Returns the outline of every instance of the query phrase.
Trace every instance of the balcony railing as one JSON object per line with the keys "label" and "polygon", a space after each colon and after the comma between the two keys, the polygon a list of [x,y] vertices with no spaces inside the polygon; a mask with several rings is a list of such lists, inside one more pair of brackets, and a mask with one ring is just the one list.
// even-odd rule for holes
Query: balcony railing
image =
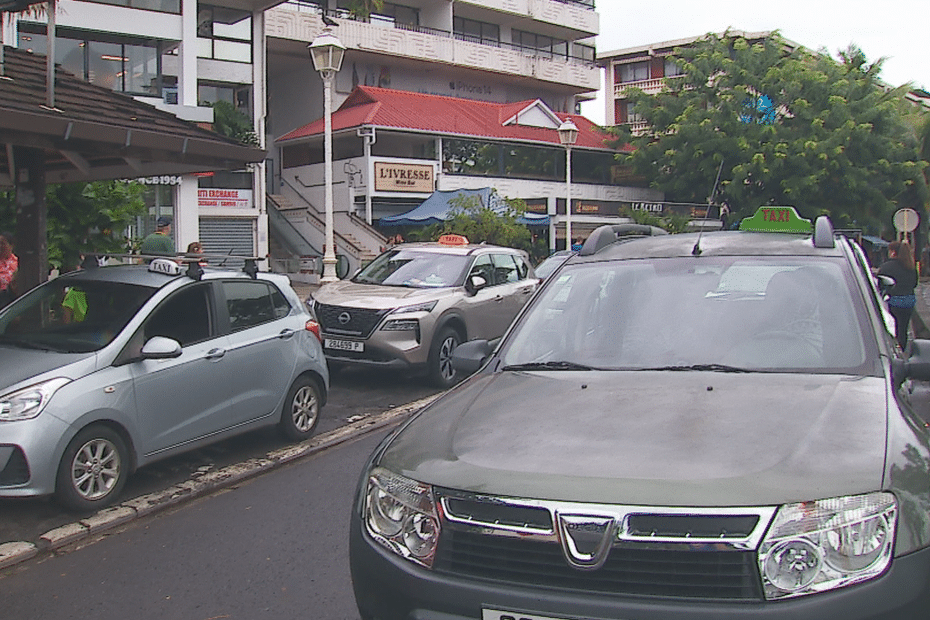
{"label": "balcony railing", "polygon": [[[380,19],[363,19],[355,17],[344,10],[336,10],[326,9],[325,14],[332,18],[373,24],[384,27],[392,27],[396,29],[447,38],[516,51],[532,58],[540,58],[548,60],[562,60],[569,64],[580,65],[591,68],[597,66],[594,58],[589,59],[561,54],[556,54],[551,51],[533,48],[507,42],[491,40],[446,30],[413,24],[396,22]],[[322,14],[323,12],[317,3],[304,0],[289,0],[279,7],[306,13]],[[554,0],[567,4],[574,4],[594,8],[594,0]]]}

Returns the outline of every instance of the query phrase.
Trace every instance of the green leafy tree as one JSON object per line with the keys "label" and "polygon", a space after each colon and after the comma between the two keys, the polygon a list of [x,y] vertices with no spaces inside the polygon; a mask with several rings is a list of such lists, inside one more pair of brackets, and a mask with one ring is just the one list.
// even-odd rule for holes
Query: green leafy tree
{"label": "green leafy tree", "polygon": [[353,17],[358,19],[367,20],[373,12],[384,10],[385,0],[349,0],[345,3],[345,7]]}
{"label": "green leafy tree", "polygon": [[473,243],[485,243],[521,249],[533,254],[533,238],[528,228],[516,220],[526,211],[525,201],[518,199],[503,199],[508,207],[500,213],[483,204],[478,196],[460,194],[450,200],[451,208],[449,216],[444,222],[431,226],[424,230],[420,238],[436,240],[443,234],[462,234]]}
{"label": "green leafy tree", "polygon": [[248,146],[260,146],[259,137],[255,134],[251,119],[238,110],[228,101],[221,100],[210,104],[214,112],[213,130],[220,134]]}
{"label": "green leafy tree", "polygon": [[690,218],[676,213],[661,216],[651,212],[643,210],[635,210],[627,208],[622,208],[620,214],[625,217],[628,217],[638,224],[655,226],[663,229],[672,234],[678,233],[689,232],[689,225]]}
{"label": "green leafy tree", "polygon": [[144,188],[141,184],[116,181],[112,180],[49,186],[47,193],[48,217],[48,250],[49,264],[64,270],[73,269],[79,262],[81,253],[121,253],[127,250],[128,241],[125,235],[125,231],[134,218],[145,213],[145,204],[142,196]]}
{"label": "green leafy tree", "polygon": [[[47,187],[46,195],[48,226],[47,236],[49,265],[65,271],[74,269],[80,262],[80,255],[89,253],[114,254],[126,252],[130,243],[125,234],[126,230],[136,217],[145,214],[146,209],[143,197],[144,188],[141,184],[110,180],[93,182],[52,185]],[[15,213],[15,194],[11,192],[0,192],[0,231],[14,232],[16,228]]]}
{"label": "green leafy tree", "polygon": [[[665,91],[651,96],[635,89],[630,95],[635,111],[650,127],[643,135],[632,136],[626,126],[616,130],[618,143],[630,142],[636,150],[620,158],[674,201],[727,203],[736,219],[748,215],[764,204],[791,204],[807,217],[829,213],[837,226],[855,226],[878,232],[888,227],[893,210],[906,206],[923,209],[928,193],[917,136],[902,119],[904,87],[890,90],[878,81],[882,61],[870,64],[855,46],[840,54],[839,62],[822,53],[791,48],[777,33],[756,43],[726,33],[707,36],[695,45],[675,50],[675,59],[684,75],[668,79]],[[719,168],[720,183],[713,188]]]}

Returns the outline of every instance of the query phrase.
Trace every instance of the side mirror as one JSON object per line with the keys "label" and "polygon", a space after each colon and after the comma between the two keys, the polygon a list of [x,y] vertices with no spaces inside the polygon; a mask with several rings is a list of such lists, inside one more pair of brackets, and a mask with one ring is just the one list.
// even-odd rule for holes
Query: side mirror
{"label": "side mirror", "polygon": [[466,292],[470,295],[475,295],[479,290],[487,285],[485,278],[477,274],[470,274],[465,283]]}
{"label": "side mirror", "polygon": [[182,353],[182,347],[178,341],[165,337],[159,336],[155,336],[146,342],[141,351],[141,359],[169,359],[179,357]]}
{"label": "side mirror", "polygon": [[909,354],[906,360],[894,360],[892,363],[892,371],[894,382],[897,386],[907,379],[913,379],[923,381],[930,381],[930,340],[916,339],[908,342],[908,350]]}
{"label": "side mirror", "polygon": [[480,369],[494,350],[488,340],[478,340],[472,340],[461,344],[453,350],[452,357],[452,365],[458,371],[466,375],[470,375]]}
{"label": "side mirror", "polygon": [[891,277],[886,275],[880,275],[876,274],[875,277],[877,285],[879,292],[883,295],[895,284],[895,280]]}

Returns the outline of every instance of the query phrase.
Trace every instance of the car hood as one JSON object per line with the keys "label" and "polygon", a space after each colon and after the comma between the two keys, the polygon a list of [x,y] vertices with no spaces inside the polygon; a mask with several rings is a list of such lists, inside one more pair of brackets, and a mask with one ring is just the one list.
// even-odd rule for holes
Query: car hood
{"label": "car hood", "polygon": [[427,408],[397,435],[382,454],[379,464],[414,479],[444,487],[505,496],[603,503],[678,506],[766,505],[859,493],[882,488],[887,417],[886,387],[882,378],[758,373],[668,372],[571,372],[507,372],[476,377]]}
{"label": "car hood", "polygon": [[460,287],[422,288],[414,288],[355,283],[347,280],[332,283],[322,287],[312,295],[314,300],[324,304],[374,309],[389,308],[418,303],[446,295]]}
{"label": "car hood", "polygon": [[49,378],[62,376],[74,379],[92,371],[96,365],[96,353],[65,353],[32,349],[27,349],[6,345],[0,345],[0,392],[5,392],[12,388],[24,387]]}

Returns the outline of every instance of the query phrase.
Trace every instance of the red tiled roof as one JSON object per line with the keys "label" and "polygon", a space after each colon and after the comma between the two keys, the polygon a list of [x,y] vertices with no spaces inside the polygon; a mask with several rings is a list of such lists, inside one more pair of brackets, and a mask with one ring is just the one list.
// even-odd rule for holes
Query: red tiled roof
{"label": "red tiled roof", "polygon": [[[505,122],[528,108],[541,103],[535,100],[504,104],[364,86],[358,86],[332,115],[333,132],[365,125],[386,128],[427,132],[434,134],[554,144],[561,146],[556,129]],[[575,147],[594,149],[607,149],[604,143],[607,134],[600,127],[581,115],[556,113],[560,123],[570,118],[580,131]],[[279,143],[320,135],[324,132],[324,119],[322,118],[290,132],[277,139]]]}

